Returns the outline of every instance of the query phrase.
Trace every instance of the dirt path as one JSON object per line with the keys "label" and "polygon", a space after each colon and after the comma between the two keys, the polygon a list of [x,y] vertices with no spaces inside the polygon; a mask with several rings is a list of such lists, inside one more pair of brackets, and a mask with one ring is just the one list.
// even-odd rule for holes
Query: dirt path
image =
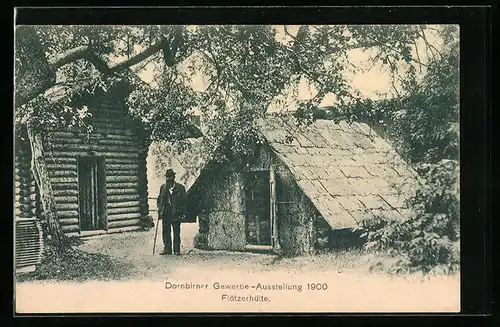
{"label": "dirt path", "polygon": [[[73,282],[29,282],[16,285],[16,308],[18,312],[40,313],[63,312],[270,312],[457,312],[459,308],[459,280],[457,276],[432,278],[423,280],[418,276],[391,277],[382,273],[369,273],[368,269],[374,258],[369,256],[330,255],[278,259],[272,255],[218,251],[200,251],[193,248],[192,240],[197,230],[197,224],[184,224],[182,228],[182,256],[162,256],[152,253],[154,230],[132,233],[109,235],[87,239],[79,248],[84,251],[106,254],[130,267],[125,280],[103,282],[99,281]],[[224,294],[248,299],[248,296],[265,297],[268,301],[242,302],[224,300]],[[218,290],[216,285],[249,285],[247,290]],[[275,290],[252,289],[258,284],[276,286]],[[323,290],[312,290],[307,288],[310,283],[322,285]],[[167,282],[178,287],[166,288]],[[201,285],[206,288],[196,289],[194,285]]]}
{"label": "dirt path", "polygon": [[132,268],[129,274],[129,278],[135,280],[164,280],[167,276],[182,275],[191,270],[199,271],[201,267],[205,271],[226,271],[235,270],[251,272],[259,272],[274,261],[274,256],[259,254],[231,252],[227,251],[201,251],[194,248],[193,239],[198,228],[197,224],[182,224],[181,256],[163,256],[158,254],[162,250],[161,231],[161,224],[159,229],[155,254],[152,254],[154,235],[154,228],[148,231],[110,235],[86,239],[78,248],[86,252],[106,254],[112,257]]}
{"label": "dirt path", "polygon": [[337,255],[333,254],[287,258],[279,258],[275,255],[244,252],[222,251],[206,251],[195,249],[193,243],[194,236],[198,229],[197,224],[182,224],[181,256],[163,256],[158,254],[162,248],[161,233],[161,224],[159,229],[155,254],[152,254],[154,235],[154,228],[148,231],[100,236],[86,239],[78,248],[86,252],[104,254],[109,256],[131,268],[126,277],[132,280],[163,280],[168,277],[184,276],[189,271],[197,272],[201,271],[205,274],[215,274],[241,272],[248,274],[261,274],[267,272],[272,272],[289,275],[336,272],[340,274],[349,272],[368,273],[370,265],[375,258],[371,256],[362,256],[356,255],[349,258],[348,254]]}

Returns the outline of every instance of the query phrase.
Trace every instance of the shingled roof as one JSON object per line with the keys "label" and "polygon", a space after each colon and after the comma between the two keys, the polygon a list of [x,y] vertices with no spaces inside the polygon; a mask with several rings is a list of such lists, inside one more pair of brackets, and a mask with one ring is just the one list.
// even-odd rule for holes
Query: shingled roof
{"label": "shingled roof", "polygon": [[258,122],[258,128],[276,154],[287,166],[295,178],[298,185],[311,200],[316,208],[332,228],[354,228],[363,226],[369,221],[380,218],[389,219],[405,219],[410,212],[405,206],[405,201],[419,185],[418,176],[387,142],[375,133],[367,124],[355,122],[351,123],[344,121],[336,122],[332,120],[317,120],[311,125],[296,125],[294,116],[270,116]]}

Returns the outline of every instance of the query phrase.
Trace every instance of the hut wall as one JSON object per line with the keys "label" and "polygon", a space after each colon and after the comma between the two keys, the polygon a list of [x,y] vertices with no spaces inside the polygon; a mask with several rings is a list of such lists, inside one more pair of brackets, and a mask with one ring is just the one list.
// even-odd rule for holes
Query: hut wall
{"label": "hut wall", "polygon": [[86,103],[92,115],[91,119],[94,130],[89,134],[84,131],[77,132],[68,130],[53,132],[46,140],[45,146],[46,152],[46,162],[55,195],[56,207],[63,230],[67,233],[80,232],[79,209],[79,193],[77,157],[91,155],[104,157],[105,190],[107,223],[107,230],[122,230],[139,229],[140,217],[148,215],[146,165],[147,145],[144,140],[136,134],[132,123],[126,111],[126,107],[123,97],[107,94],[101,95]]}
{"label": "hut wall", "polygon": [[234,172],[230,172],[220,177],[219,181],[215,181],[212,191],[208,196],[214,199],[214,204],[211,208],[209,215],[209,220],[210,224],[208,236],[208,246],[213,249],[243,250],[246,244],[244,210],[244,199],[243,192],[241,192],[243,184],[241,174]]}
{"label": "hut wall", "polygon": [[310,209],[307,204],[307,199],[302,192],[296,185],[294,178],[283,165],[276,170],[277,182],[277,203],[278,231],[279,241],[283,252],[290,254],[299,254],[310,253],[313,249],[313,241],[314,233],[312,229],[313,218],[311,214]]}
{"label": "hut wall", "polygon": [[226,167],[214,169],[198,182],[203,185],[197,195],[191,195],[191,201],[196,203],[200,227],[200,233],[206,240],[206,244],[202,247],[217,250],[244,250],[246,243],[245,226],[244,205],[243,179],[240,173]]}

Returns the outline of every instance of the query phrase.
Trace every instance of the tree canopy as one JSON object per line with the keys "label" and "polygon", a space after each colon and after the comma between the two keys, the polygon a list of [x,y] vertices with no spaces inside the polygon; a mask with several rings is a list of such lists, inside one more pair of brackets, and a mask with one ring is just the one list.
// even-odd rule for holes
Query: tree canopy
{"label": "tree canopy", "polygon": [[[162,49],[132,66],[132,70],[140,76],[147,76],[147,83],[135,78],[131,80],[135,88],[129,98],[130,112],[146,123],[151,133],[152,140],[177,140],[194,112],[201,113],[207,126],[207,141],[213,143],[224,137],[231,137],[231,151],[246,151],[248,142],[253,142],[251,121],[268,111],[270,105],[285,111],[288,105],[279,100],[304,79],[313,95],[297,104],[299,109],[317,107],[327,95],[333,96],[340,107],[365,100],[353,86],[346,74],[347,70],[361,71],[363,67],[355,67],[349,55],[353,50],[371,54],[370,65],[383,67],[390,72],[395,93],[414,94],[420,82],[416,73],[426,69],[443,52],[439,43],[450,43],[454,38],[446,37],[446,28],[439,26],[411,25],[330,25],[310,26],[238,25],[204,26],[35,26],[42,48],[50,63],[58,63],[56,85],[93,90],[96,86],[104,88],[107,81],[104,66],[110,67],[135,55],[156,44]],[[76,53],[83,47],[91,50],[91,54],[73,61],[61,59],[63,54]],[[51,119],[52,123],[64,115],[55,110]],[[41,124],[50,119],[43,114],[36,120]],[[67,110],[66,106],[59,106],[59,111]],[[19,120],[26,115],[20,110]]]}
{"label": "tree canopy", "polygon": [[[96,88],[107,89],[117,78],[127,79],[133,88],[128,98],[129,112],[145,124],[152,141],[180,141],[194,114],[201,114],[206,128],[203,140],[209,151],[218,148],[223,155],[248,154],[252,145],[259,142],[251,122],[270,111],[287,110],[291,105],[284,100],[292,93],[291,99],[297,100],[297,88],[305,85],[310,94],[295,102],[294,107],[306,121],[315,118],[315,110],[328,98],[333,101],[338,116],[362,120],[377,128],[393,142],[399,152],[411,163],[415,163],[429,183],[410,201],[417,212],[417,218],[401,224],[391,224],[370,234],[369,239],[383,247],[390,246],[406,253],[410,265],[431,267],[441,263],[458,262],[452,243],[457,240],[458,212],[457,170],[459,130],[459,58],[458,27],[451,25],[331,25],[307,26],[249,25],[154,26],[18,26],[16,32],[16,126],[30,124],[39,131],[84,124],[89,108],[71,108],[71,95],[94,92]],[[374,76],[357,78],[366,84],[383,84],[383,70],[391,87],[376,99],[367,98],[353,80],[352,76],[375,68],[379,69]],[[71,90],[70,96],[61,98],[54,96],[54,87],[65,87]],[[365,64],[361,66],[355,56],[365,57]]]}

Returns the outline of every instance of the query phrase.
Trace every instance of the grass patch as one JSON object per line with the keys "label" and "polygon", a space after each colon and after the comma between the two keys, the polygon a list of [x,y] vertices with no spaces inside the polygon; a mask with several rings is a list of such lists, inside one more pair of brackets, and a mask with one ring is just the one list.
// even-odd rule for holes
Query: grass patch
{"label": "grass patch", "polygon": [[50,244],[46,244],[42,261],[37,267],[36,271],[28,273],[20,274],[16,276],[17,282],[23,282],[44,280],[67,281],[104,280],[116,280],[125,278],[129,276],[132,268],[125,264],[117,261],[106,255],[86,252],[72,247],[62,250],[60,250]]}

